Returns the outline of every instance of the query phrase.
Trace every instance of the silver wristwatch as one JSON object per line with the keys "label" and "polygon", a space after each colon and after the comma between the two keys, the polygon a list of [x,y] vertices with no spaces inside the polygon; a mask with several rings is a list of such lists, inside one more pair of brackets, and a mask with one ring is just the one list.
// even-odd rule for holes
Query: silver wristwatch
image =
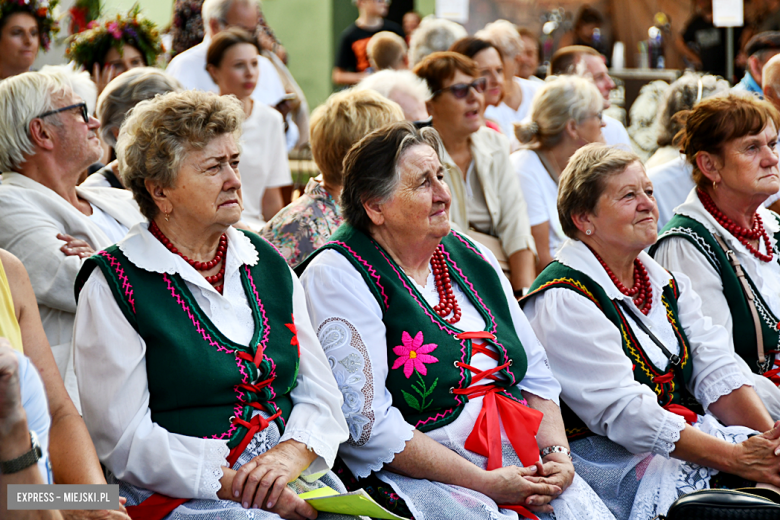
{"label": "silver wristwatch", "polygon": [[20,456],[9,461],[0,461],[0,473],[7,475],[19,472],[37,463],[42,456],[42,450],[37,437],[34,431],[29,430],[32,447],[31,450]]}

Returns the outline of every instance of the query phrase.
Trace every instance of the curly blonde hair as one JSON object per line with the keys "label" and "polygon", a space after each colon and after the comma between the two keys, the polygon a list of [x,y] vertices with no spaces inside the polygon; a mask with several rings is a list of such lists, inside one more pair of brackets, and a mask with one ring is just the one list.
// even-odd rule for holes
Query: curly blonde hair
{"label": "curly blonde hair", "polygon": [[189,152],[202,149],[215,138],[225,134],[233,134],[238,142],[245,116],[241,104],[235,97],[192,90],[180,92],[172,92],[138,103],[130,112],[121,128],[116,149],[123,184],[131,190],[143,215],[151,222],[160,212],[145,185],[147,178],[167,188],[174,185],[181,166]]}

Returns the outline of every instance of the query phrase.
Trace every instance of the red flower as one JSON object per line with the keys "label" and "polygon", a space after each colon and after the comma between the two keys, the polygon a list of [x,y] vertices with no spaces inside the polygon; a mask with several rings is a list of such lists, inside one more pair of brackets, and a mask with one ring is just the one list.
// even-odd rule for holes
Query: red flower
{"label": "red flower", "polygon": [[300,347],[299,342],[297,336],[297,328],[294,322],[294,317],[292,314],[291,317],[292,323],[286,324],[285,325],[293,334],[290,344],[296,346],[298,350],[298,355],[300,358]]}

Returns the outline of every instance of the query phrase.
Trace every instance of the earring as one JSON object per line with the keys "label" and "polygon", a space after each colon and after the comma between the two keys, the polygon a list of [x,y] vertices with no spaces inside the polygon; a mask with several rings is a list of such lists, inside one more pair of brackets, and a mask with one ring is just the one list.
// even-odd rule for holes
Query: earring
{"label": "earring", "polygon": [[717,189],[717,185],[716,181],[713,181],[713,189]]}
{"label": "earring", "polygon": [[592,230],[588,229],[585,233],[589,236],[592,235]]}
{"label": "earring", "polygon": [[170,221],[169,220],[169,213],[164,213],[164,217],[166,222]]}

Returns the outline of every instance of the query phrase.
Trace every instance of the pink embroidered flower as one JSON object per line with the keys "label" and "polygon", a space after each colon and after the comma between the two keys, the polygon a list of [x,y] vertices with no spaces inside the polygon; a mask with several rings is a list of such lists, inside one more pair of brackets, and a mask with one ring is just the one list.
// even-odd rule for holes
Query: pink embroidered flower
{"label": "pink embroidered flower", "polygon": [[428,354],[437,348],[437,344],[427,344],[423,345],[423,335],[421,330],[413,339],[405,330],[402,335],[402,340],[403,344],[393,348],[394,353],[399,356],[396,360],[392,368],[396,369],[404,366],[404,375],[409,379],[415,369],[422,375],[427,375],[427,369],[424,363],[434,363],[439,361],[437,358]]}

